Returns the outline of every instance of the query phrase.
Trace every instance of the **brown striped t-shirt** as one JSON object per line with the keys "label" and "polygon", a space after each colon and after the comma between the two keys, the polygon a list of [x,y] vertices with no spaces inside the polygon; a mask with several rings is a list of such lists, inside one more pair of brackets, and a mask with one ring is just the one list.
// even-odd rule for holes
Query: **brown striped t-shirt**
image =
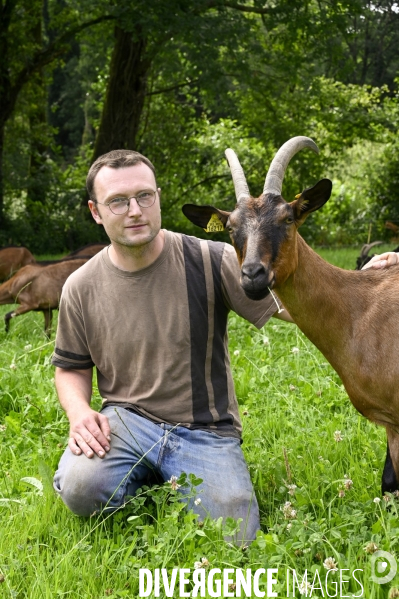
{"label": "brown striped t-shirt", "polygon": [[53,364],[64,369],[87,369],[96,366],[99,391],[103,399],[103,405],[119,405],[130,408],[153,421],[211,430],[221,435],[240,436],[241,426],[230,366],[227,332],[227,317],[230,309],[261,328],[277,309],[271,296],[257,303],[246,297],[239,283],[239,269],[235,252],[231,245],[165,231],[165,242],[162,253],[149,267],[133,272],[122,271],[111,262],[107,247],[71,275],[65,284],[62,293]]}

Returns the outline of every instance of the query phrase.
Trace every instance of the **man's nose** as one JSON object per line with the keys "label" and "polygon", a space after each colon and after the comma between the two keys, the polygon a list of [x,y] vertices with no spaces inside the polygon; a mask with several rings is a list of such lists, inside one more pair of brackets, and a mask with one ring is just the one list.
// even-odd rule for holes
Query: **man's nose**
{"label": "man's nose", "polygon": [[128,216],[139,216],[142,214],[142,210],[137,201],[136,198],[132,197],[129,200]]}

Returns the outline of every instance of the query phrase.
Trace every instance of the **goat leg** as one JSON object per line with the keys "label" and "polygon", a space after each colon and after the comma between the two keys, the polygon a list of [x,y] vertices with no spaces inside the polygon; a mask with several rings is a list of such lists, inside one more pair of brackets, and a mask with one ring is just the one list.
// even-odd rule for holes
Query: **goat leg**
{"label": "goat leg", "polygon": [[12,319],[15,315],[14,311],[7,312],[4,318],[5,322],[5,332],[8,333],[9,331],[10,323],[11,317]]}
{"label": "goat leg", "polygon": [[45,323],[45,334],[49,337],[50,337],[52,324],[52,310],[51,308],[43,310],[43,312]]}
{"label": "goat leg", "polygon": [[399,490],[397,470],[399,463],[398,459],[399,457],[399,436],[397,432],[391,429],[387,428],[388,441],[387,446],[387,453],[382,478],[382,495],[386,492],[392,492]]}
{"label": "goat leg", "polygon": [[10,331],[9,330],[9,323],[11,319],[17,316],[24,314],[33,310],[39,310],[40,308],[36,305],[20,305],[18,308],[12,311],[7,313],[5,316],[5,324],[6,332]]}

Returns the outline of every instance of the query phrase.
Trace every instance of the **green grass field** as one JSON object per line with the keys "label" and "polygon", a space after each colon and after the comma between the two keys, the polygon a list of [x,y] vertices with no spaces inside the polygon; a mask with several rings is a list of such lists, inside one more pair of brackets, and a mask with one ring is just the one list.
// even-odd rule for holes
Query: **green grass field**
{"label": "green grass field", "polygon": [[[354,410],[337,375],[295,326],[273,319],[260,331],[233,314],[230,319],[230,347],[237,394],[242,411],[245,453],[261,509],[262,531],[250,547],[242,549],[223,541],[223,534],[234,529],[234,522],[228,522],[224,530],[220,521],[207,521],[200,526],[192,514],[185,512],[168,484],[144,492],[123,510],[107,518],[80,519],[70,513],[52,491],[52,476],[67,440],[67,421],[58,405],[53,385],[53,369],[50,364],[54,341],[43,336],[43,315],[32,313],[12,321],[8,336],[0,328],[0,461],[0,596],[12,599],[58,598],[89,599],[138,597],[139,568],[190,568],[205,557],[212,568],[277,568],[277,582],[273,589],[279,597],[287,597],[286,573],[295,570],[300,582],[306,569],[309,583],[315,582],[312,597],[340,596],[376,598],[398,597],[399,576],[383,586],[371,580],[373,552],[376,548],[395,554],[398,549],[399,517],[395,498],[381,499],[380,482],[386,448],[385,431],[369,423]],[[325,259],[352,269],[358,250],[320,251]],[[327,567],[336,565],[348,582],[339,586],[340,572],[330,571],[325,585]],[[11,307],[2,306],[0,319]],[[351,576],[356,568],[358,582]],[[224,593],[212,596],[236,596]],[[171,596],[182,596],[178,590]],[[266,584],[260,587],[267,594]]]}

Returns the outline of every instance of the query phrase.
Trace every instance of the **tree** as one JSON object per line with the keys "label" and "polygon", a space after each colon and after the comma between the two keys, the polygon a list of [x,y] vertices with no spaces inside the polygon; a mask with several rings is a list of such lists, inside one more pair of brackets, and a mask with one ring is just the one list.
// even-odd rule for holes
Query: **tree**
{"label": "tree", "polygon": [[94,18],[80,19],[81,13],[66,6],[65,10],[58,14],[55,10],[54,21],[59,31],[51,41],[37,34],[42,17],[42,0],[1,0],[0,29],[0,54],[2,58],[0,62],[0,229],[4,227],[4,181],[3,164],[5,127],[15,109],[17,101],[22,90],[42,69],[62,56],[68,51],[69,45],[78,33],[105,20],[113,19],[113,15],[105,14]]}
{"label": "tree", "polygon": [[[201,60],[205,58],[212,49],[209,43],[228,44],[237,41],[238,21],[227,18],[228,27],[226,27],[227,11],[262,15],[267,14],[269,9],[218,0],[191,0],[183,3],[179,0],[161,3],[156,0],[136,2],[133,9],[121,11],[115,31],[115,42],[110,65],[108,82],[100,124],[94,149],[93,160],[105,152],[119,148],[135,148],[148,87],[148,82],[156,57],[161,53],[165,58],[169,47],[174,44],[176,36],[182,45],[190,38],[201,44]],[[250,24],[240,20],[240,33],[250,35]],[[168,86],[175,90],[180,86],[187,85],[187,81]],[[245,44],[245,38],[241,38],[241,43]]]}

